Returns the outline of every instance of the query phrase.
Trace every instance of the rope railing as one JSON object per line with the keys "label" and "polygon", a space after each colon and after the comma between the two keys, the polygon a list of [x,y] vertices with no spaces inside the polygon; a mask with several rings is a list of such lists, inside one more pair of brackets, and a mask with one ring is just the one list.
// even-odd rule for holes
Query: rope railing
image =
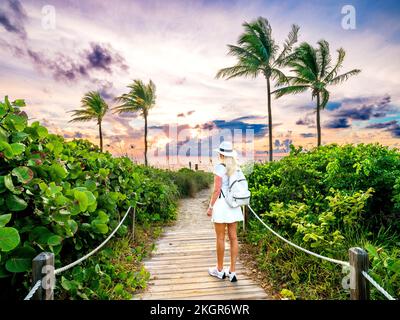
{"label": "rope railing", "polygon": [[32,297],[40,287],[42,283],[42,280],[38,280],[29,292],[24,299],[25,300],[30,300]]}
{"label": "rope railing", "polygon": [[316,257],[333,263],[338,264],[345,266],[350,266],[349,262],[344,261],[331,258],[321,255],[306,249],[286,239],[279,234],[270,227],[256,214],[252,208],[248,205],[248,207],[255,217],[272,233],[283,241],[292,246],[306,253]]}
{"label": "rope railing", "polygon": [[[114,235],[122,225],[127,217],[133,208],[132,232],[134,232],[135,221],[136,217],[136,205],[144,205],[145,203],[140,202],[136,201],[134,207],[130,206],[121,220],[116,227],[101,244],[87,254],[75,261],[67,265],[54,270],[54,254],[50,253],[43,253],[37,256],[33,261],[33,281],[35,284],[24,299],[25,300],[30,300],[35,294],[41,286],[43,280],[42,275],[43,271],[46,266],[50,266],[54,271],[51,275],[55,280],[55,276],[81,263],[93,255],[101,249]],[[40,296],[44,293],[46,297],[50,297],[50,299],[53,299],[53,287],[44,289],[42,293],[37,293]],[[50,293],[46,293],[46,291],[50,291]],[[43,300],[43,297],[38,298]]]}
{"label": "rope railing", "polygon": [[395,298],[391,296],[388,292],[379,285],[367,272],[363,271],[362,270],[362,274],[377,290],[389,300],[396,300]]}
{"label": "rope railing", "polygon": [[329,262],[342,265],[350,268],[351,276],[350,285],[353,287],[351,293],[352,299],[369,299],[369,291],[367,287],[366,282],[361,279],[363,277],[377,289],[382,294],[389,300],[397,300],[384,289],[367,273],[368,267],[368,256],[366,252],[359,248],[350,248],[350,262],[335,259],[324,256],[311,251],[304,248],[288,240],[275,231],[262,220],[248,204],[247,206],[254,216],[273,234],[286,243],[306,253]]}

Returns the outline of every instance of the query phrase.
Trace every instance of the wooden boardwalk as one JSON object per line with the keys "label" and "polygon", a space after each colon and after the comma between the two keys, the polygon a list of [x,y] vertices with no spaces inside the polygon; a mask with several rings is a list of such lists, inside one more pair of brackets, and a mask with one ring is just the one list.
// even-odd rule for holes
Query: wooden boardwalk
{"label": "wooden boardwalk", "polygon": [[[215,235],[212,222],[206,214],[206,210],[209,200],[210,190],[202,190],[195,198],[181,200],[177,221],[174,226],[166,228],[164,234],[157,240],[156,249],[151,258],[144,262],[147,270],[151,273],[151,278],[147,290],[143,293],[136,295],[133,299],[178,299],[205,300],[270,299],[264,290],[246,275],[246,271],[240,261],[237,262],[237,270],[238,282],[232,283],[227,279],[221,280],[208,275],[208,267],[216,265]],[[225,253],[225,266],[229,268],[229,240],[226,236]]]}

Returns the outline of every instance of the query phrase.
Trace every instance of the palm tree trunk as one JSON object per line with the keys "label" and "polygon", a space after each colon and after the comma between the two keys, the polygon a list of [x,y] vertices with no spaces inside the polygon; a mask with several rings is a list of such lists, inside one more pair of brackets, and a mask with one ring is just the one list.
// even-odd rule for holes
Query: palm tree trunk
{"label": "palm tree trunk", "polygon": [[101,121],[100,119],[98,123],[99,125],[99,131],[100,145],[100,149],[102,153],[103,151],[103,143],[102,130],[102,126]]}
{"label": "palm tree trunk", "polygon": [[321,133],[320,116],[320,95],[318,91],[317,96],[317,122],[317,139],[318,139],[317,144],[318,148],[321,144]]}
{"label": "palm tree trunk", "polygon": [[144,140],[145,149],[144,153],[145,161],[145,166],[149,165],[148,164],[147,157],[147,129],[148,131],[147,126],[147,114],[144,114],[145,125]]}
{"label": "palm tree trunk", "polygon": [[269,161],[272,162],[273,160],[273,154],[272,135],[272,119],[271,100],[271,95],[270,80],[268,76],[267,79],[267,90],[268,110],[268,120],[269,140]]}

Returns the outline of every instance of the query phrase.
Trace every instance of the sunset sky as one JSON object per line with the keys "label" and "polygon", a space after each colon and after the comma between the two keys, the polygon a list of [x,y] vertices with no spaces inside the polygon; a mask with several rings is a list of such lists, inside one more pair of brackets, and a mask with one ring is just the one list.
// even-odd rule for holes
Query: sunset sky
{"label": "sunset sky", "polygon": [[[227,55],[227,44],[235,44],[243,28],[241,23],[263,16],[270,21],[276,41],[281,45],[294,22],[300,26],[299,42],[307,41],[314,45],[321,39],[329,41],[334,63],[337,49],[342,46],[347,52],[342,72],[359,67],[363,71],[345,83],[330,88],[331,98],[326,110],[322,113],[322,143],[377,142],[396,147],[400,144],[400,4],[397,0],[365,1],[302,1],[296,0],[232,1],[204,1],[74,0],[19,0],[0,0],[0,96],[26,100],[29,119],[40,121],[54,133],[62,134],[67,138],[87,138],[98,144],[96,123],[71,124],[69,111],[77,108],[84,93],[91,90],[99,90],[112,107],[113,98],[127,91],[126,86],[134,79],[151,80],[157,85],[157,103],[149,117],[151,145],[161,147],[173,139],[162,133],[171,124],[179,124],[179,130],[190,127],[193,138],[202,130],[202,138],[206,137],[208,129],[254,129],[256,151],[261,155],[267,149],[266,88],[264,78],[227,80],[215,79],[216,72],[221,68],[233,65],[236,59]],[[316,145],[314,104],[308,92],[300,95],[288,96],[272,101],[274,139],[278,148],[291,140],[294,145],[302,145],[308,148]],[[109,113],[104,122],[105,144],[109,145],[106,149],[117,154],[129,148],[138,158],[142,155],[143,118],[122,117]],[[342,6],[352,4],[356,11],[356,30],[342,29]],[[49,16],[42,9],[46,4],[55,8],[55,28],[43,28],[43,19]]]}

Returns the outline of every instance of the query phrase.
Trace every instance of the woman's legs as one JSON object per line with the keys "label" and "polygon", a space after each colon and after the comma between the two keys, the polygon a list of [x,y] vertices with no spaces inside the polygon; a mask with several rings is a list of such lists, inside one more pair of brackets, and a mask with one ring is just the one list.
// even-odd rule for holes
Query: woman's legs
{"label": "woman's legs", "polygon": [[223,223],[214,223],[216,235],[216,239],[217,257],[217,265],[218,271],[221,271],[223,268],[224,255],[225,247],[225,229],[226,225]]}
{"label": "woman's legs", "polygon": [[230,244],[230,258],[231,256],[230,270],[231,272],[235,272],[236,258],[237,260],[238,253],[238,249],[237,230],[237,221],[233,223],[226,224],[228,225],[228,233]]}

